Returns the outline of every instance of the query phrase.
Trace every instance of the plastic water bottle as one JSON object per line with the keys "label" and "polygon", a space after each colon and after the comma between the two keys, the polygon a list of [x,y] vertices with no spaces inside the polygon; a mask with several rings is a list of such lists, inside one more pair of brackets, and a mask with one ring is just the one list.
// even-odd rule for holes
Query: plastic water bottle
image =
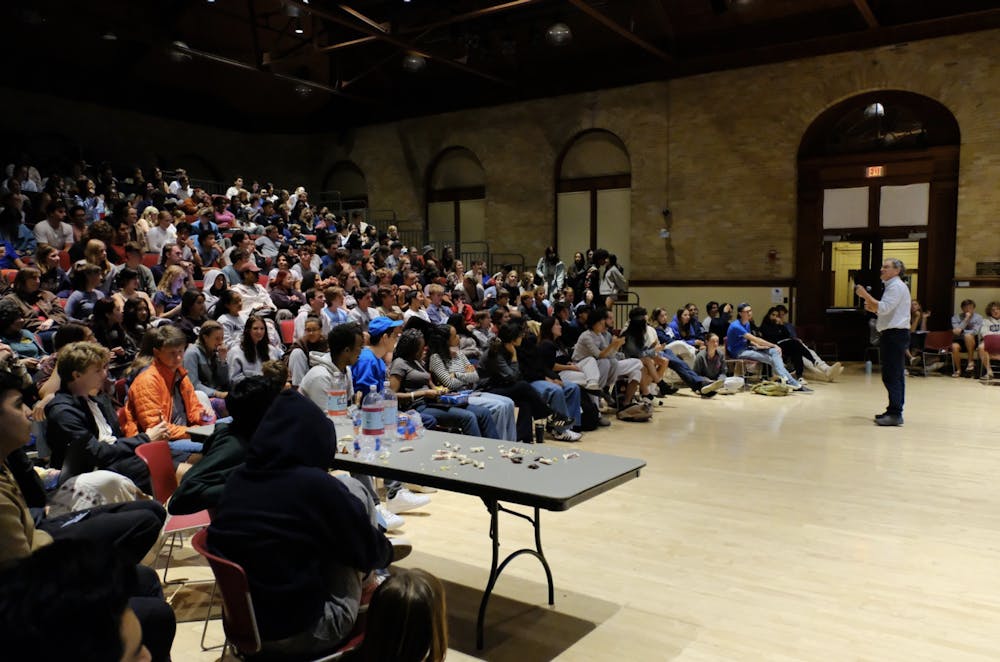
{"label": "plastic water bottle", "polygon": [[865,365],[865,372],[866,376],[871,376],[873,367],[873,364],[871,360],[866,360]]}
{"label": "plastic water bottle", "polygon": [[389,380],[385,380],[382,391],[383,423],[384,432],[382,438],[383,445],[389,447],[396,438],[396,433],[398,425],[397,417],[398,409],[398,404],[397,396],[391,388]]}
{"label": "plastic water bottle", "polygon": [[383,404],[382,398],[376,389],[376,385],[372,384],[369,392],[365,397],[362,403],[362,425],[360,450],[362,460],[369,461],[374,460],[376,453],[380,450],[381,438],[384,433]]}
{"label": "plastic water bottle", "polygon": [[424,429],[421,417],[418,411],[412,410],[408,412],[410,423],[408,427],[413,429],[413,439],[422,439],[424,435]]}
{"label": "plastic water bottle", "polygon": [[336,373],[333,378],[333,384],[327,392],[327,401],[326,412],[329,419],[333,421],[338,441],[354,439],[354,431],[352,422],[348,416],[348,403],[346,377],[343,373]]}

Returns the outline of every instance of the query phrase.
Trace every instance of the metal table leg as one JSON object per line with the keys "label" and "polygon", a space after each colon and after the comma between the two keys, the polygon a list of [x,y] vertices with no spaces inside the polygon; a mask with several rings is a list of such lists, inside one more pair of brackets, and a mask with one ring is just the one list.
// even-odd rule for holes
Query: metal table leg
{"label": "metal table leg", "polygon": [[[489,579],[481,601],[477,620],[476,633],[476,641],[477,649],[481,650],[484,645],[484,628],[485,614],[490,597],[498,579],[504,568],[514,559],[524,553],[535,557],[540,561],[546,574],[548,589],[548,605],[554,605],[554,588],[552,574],[541,545],[540,512],[539,507],[534,507],[534,517],[508,509],[501,505],[495,500],[483,499],[491,517],[490,526],[490,535],[492,543],[492,559]],[[523,519],[531,523],[534,529],[535,549],[527,548],[518,549],[506,556],[503,561],[499,561],[499,548],[500,544],[499,529],[499,515],[501,511]]]}

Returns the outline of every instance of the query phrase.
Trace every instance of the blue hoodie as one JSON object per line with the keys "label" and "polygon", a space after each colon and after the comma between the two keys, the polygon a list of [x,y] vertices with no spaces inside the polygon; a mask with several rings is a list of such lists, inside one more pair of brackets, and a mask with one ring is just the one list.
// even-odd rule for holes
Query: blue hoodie
{"label": "blue hoodie", "polygon": [[363,572],[387,566],[391,560],[391,544],[371,522],[365,507],[340,481],[327,473],[336,453],[334,427],[318,407],[298,392],[285,391],[276,398],[250,441],[245,465],[231,474],[208,531],[208,544],[213,551],[241,565],[247,574],[262,639],[269,642],[304,632],[317,622],[330,595],[324,578],[333,567],[346,565]]}
{"label": "blue hoodie", "polygon": [[675,339],[682,340],[688,344],[694,346],[696,340],[703,340],[704,333],[700,323],[696,322],[689,322],[687,329],[687,333],[686,337],[682,332],[680,322],[675,314],[669,325],[675,336]]}

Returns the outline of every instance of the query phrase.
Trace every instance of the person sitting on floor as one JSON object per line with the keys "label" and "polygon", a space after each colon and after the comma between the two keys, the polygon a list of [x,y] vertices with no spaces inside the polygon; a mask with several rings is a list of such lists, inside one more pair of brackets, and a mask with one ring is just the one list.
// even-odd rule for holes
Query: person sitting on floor
{"label": "person sitting on floor", "polygon": [[328,475],[336,454],[335,429],[322,410],[298,392],[288,390],[277,396],[251,439],[245,464],[230,475],[208,531],[207,541],[210,550],[243,567],[248,580],[263,652],[272,655],[318,655],[333,652],[351,631],[357,618],[366,574],[387,566],[393,559],[393,546],[376,525],[374,504],[360,483],[349,477]]}
{"label": "person sitting on floor", "polygon": [[994,301],[986,305],[986,316],[980,328],[980,333],[981,341],[978,347],[978,354],[984,368],[984,372],[987,379],[993,379],[993,374],[991,362],[991,358],[996,358],[996,354],[991,355],[986,348],[985,337],[993,335],[1000,335],[1000,302]]}
{"label": "person sitting on floor", "polygon": [[110,351],[93,342],[76,342],[68,345],[60,350],[57,366],[61,387],[45,408],[47,427],[46,437],[52,452],[51,465],[61,470],[59,481],[63,483],[75,476],[97,469],[112,471],[128,477],[145,493],[151,493],[152,489],[149,472],[144,461],[135,454],[136,447],[147,442],[167,439],[167,423],[162,421],[145,432],[129,437],[123,436],[111,399],[101,390],[106,381]]}

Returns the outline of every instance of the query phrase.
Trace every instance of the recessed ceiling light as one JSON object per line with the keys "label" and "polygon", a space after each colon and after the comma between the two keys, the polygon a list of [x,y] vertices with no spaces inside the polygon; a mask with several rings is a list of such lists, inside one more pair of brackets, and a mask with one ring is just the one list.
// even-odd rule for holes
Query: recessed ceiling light
{"label": "recessed ceiling light", "polygon": [[101,39],[107,41],[113,41],[117,40],[117,36],[115,33],[108,31],[101,35]]}

